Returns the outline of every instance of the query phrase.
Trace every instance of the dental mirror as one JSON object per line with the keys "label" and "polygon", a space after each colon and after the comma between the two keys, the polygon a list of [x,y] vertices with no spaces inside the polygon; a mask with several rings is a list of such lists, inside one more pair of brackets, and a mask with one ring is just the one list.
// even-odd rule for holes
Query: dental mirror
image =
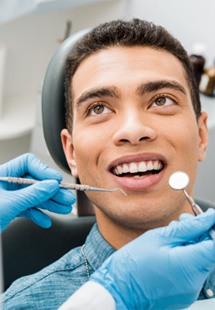
{"label": "dental mirror", "polygon": [[[170,176],[169,181],[169,185],[172,189],[177,190],[182,190],[186,198],[190,204],[192,208],[195,215],[197,215],[203,213],[203,211],[195,202],[191,196],[187,193],[185,189],[189,183],[189,177],[186,173],[181,171],[177,171]],[[215,242],[215,229],[214,227],[209,230],[209,234],[213,241]]]}
{"label": "dental mirror", "polygon": [[169,183],[170,187],[176,190],[181,190],[185,188],[186,188],[189,183],[189,177],[186,173],[181,171],[177,171],[171,175],[169,179]]}

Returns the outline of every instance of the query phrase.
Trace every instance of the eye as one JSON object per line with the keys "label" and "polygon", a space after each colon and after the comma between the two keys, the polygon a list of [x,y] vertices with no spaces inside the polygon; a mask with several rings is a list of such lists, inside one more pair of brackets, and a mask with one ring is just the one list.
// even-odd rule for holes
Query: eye
{"label": "eye", "polygon": [[169,97],[164,95],[160,96],[156,98],[155,99],[153,102],[152,106],[164,106],[171,105],[175,103],[175,101]]}
{"label": "eye", "polygon": [[92,106],[88,108],[88,114],[91,115],[98,115],[111,113],[111,110],[103,104],[101,103],[97,104],[95,104]]}

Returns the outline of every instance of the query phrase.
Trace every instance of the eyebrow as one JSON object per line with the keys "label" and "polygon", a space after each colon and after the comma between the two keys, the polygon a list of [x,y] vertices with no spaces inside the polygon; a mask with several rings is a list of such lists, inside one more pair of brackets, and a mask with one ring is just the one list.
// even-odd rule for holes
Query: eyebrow
{"label": "eyebrow", "polygon": [[104,87],[102,88],[98,88],[90,89],[89,91],[85,91],[77,100],[76,105],[78,106],[82,104],[84,102],[90,99],[95,98],[109,97],[117,99],[119,99],[120,95],[119,96],[119,91],[114,87]]}
{"label": "eyebrow", "polygon": [[143,93],[151,92],[163,89],[163,88],[167,88],[175,90],[180,92],[186,95],[186,91],[184,87],[180,84],[175,81],[163,80],[157,80],[159,81],[154,81],[145,83],[139,86],[137,89],[136,93],[141,96],[145,94]]}
{"label": "eyebrow", "polygon": [[[152,92],[163,89],[164,88],[168,88],[179,91],[184,94],[186,95],[186,91],[184,87],[180,84],[175,81],[163,80],[157,80],[159,81],[155,81],[147,82],[142,84],[137,88],[136,93],[140,96],[141,96],[148,92]],[[94,88],[84,92],[85,93],[81,94],[79,98],[77,99],[76,106],[79,106],[86,101],[90,99],[97,98],[109,97],[113,98],[118,99],[120,98],[120,94],[119,90],[115,87],[112,86],[110,87]]]}

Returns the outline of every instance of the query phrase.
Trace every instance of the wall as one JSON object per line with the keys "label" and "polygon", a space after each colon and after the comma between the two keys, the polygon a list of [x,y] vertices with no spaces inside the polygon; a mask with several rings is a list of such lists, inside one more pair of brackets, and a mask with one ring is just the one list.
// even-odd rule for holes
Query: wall
{"label": "wall", "polygon": [[[38,111],[40,108],[40,93],[43,77],[48,63],[57,47],[59,46],[58,40],[64,38],[66,21],[71,20],[73,25],[72,32],[88,27],[92,27],[104,21],[120,17],[123,11],[123,1],[113,0],[102,0],[95,3],[64,10],[48,12],[41,14],[26,16],[16,19],[0,26],[0,41],[7,45],[6,67],[4,79],[3,108],[2,115],[0,115],[0,163],[6,162],[5,161],[30,150],[32,142],[32,129],[37,127],[38,117]],[[36,153],[44,153],[40,148],[41,142],[39,140],[34,141],[37,145],[37,150],[33,148]]]}
{"label": "wall", "polygon": [[210,63],[215,57],[215,42],[214,38],[215,20],[215,0],[130,0],[126,0],[126,9],[125,7],[126,17],[139,17],[164,26],[174,35],[180,40],[189,53],[192,49],[193,44],[200,42],[205,43],[207,47],[206,55]]}
{"label": "wall", "polygon": [[30,148],[32,136],[31,132],[17,138],[13,138],[0,141],[0,164],[7,162],[7,161],[16,157],[19,156],[19,155],[30,151]]}

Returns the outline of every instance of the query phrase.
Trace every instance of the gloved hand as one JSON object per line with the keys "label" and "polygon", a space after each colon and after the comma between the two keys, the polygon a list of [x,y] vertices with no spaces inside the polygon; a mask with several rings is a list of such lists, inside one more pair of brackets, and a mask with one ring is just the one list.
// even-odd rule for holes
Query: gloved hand
{"label": "gloved hand", "polygon": [[14,218],[19,216],[29,218],[37,224],[45,228],[50,227],[51,221],[48,215],[38,209],[45,209],[55,213],[64,214],[70,213],[72,209],[72,205],[75,201],[75,197],[70,191],[59,188],[59,183],[62,178],[59,172],[55,171],[39,161],[33,154],[25,154],[0,166],[0,176],[22,177],[27,178],[32,178],[45,181],[39,182],[29,186],[0,181],[0,231],[4,230],[7,226]]}
{"label": "gloved hand", "polygon": [[102,266],[91,276],[90,280],[99,283],[108,290],[115,300],[117,309],[160,309],[180,309],[188,307],[197,299],[200,292],[206,279],[215,266],[215,244],[208,236],[207,231],[215,224],[215,210],[210,209],[207,212],[197,216],[181,217],[179,222],[172,222],[169,226],[162,228],[157,228],[149,231],[123,247],[107,259]]}

